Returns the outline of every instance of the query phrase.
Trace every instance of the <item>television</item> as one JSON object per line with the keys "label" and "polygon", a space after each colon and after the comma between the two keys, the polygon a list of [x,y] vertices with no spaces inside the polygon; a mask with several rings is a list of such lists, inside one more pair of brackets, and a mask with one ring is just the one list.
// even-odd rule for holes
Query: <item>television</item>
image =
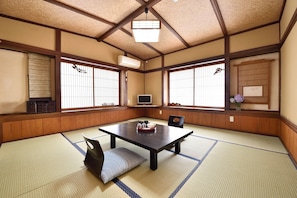
{"label": "television", "polygon": [[137,95],[137,104],[140,105],[151,105],[152,103],[152,95],[150,94],[141,94]]}

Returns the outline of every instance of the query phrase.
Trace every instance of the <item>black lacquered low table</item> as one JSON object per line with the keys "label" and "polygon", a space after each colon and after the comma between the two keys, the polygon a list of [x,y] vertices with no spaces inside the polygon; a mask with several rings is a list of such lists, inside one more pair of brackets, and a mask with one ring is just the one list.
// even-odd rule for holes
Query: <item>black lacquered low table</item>
{"label": "black lacquered low table", "polygon": [[116,148],[116,137],[131,143],[137,145],[150,151],[150,168],[155,171],[158,167],[157,153],[165,149],[174,144],[175,148],[175,152],[176,154],[180,153],[180,149],[181,141],[188,136],[194,132],[192,130],[175,127],[171,126],[161,125],[156,124],[156,130],[152,132],[153,131],[143,131],[141,132],[136,129],[138,122],[127,122],[125,123],[115,124],[99,128],[99,130],[106,133],[110,135],[111,139],[111,148]]}

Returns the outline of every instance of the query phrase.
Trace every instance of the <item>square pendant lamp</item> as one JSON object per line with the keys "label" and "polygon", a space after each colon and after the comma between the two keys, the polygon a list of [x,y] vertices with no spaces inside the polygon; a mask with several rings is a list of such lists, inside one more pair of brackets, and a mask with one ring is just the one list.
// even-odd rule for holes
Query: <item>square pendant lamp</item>
{"label": "square pendant lamp", "polygon": [[135,42],[158,42],[159,40],[159,36],[161,25],[160,21],[156,20],[136,20],[132,21],[132,29]]}
{"label": "square pendant lamp", "polygon": [[[135,41],[138,42],[158,42],[159,40],[159,35],[161,27],[161,22],[158,20],[151,20],[145,19],[147,20],[133,20],[131,23],[131,27]],[[148,12],[148,8],[145,8],[145,10],[146,16]]]}

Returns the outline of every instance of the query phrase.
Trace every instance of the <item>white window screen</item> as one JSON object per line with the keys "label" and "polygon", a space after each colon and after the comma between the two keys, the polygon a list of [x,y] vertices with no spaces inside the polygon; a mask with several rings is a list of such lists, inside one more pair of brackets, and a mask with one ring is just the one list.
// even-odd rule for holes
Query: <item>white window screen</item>
{"label": "white window screen", "polygon": [[[178,103],[185,106],[213,107],[217,107],[220,108],[224,107],[225,99],[225,79],[224,70],[225,64],[215,64],[208,66],[198,67],[184,70],[169,72],[169,103]],[[219,72],[216,72],[218,68],[219,68]]]}
{"label": "white window screen", "polygon": [[182,105],[193,105],[193,89],[194,83],[193,69],[188,69],[190,70],[184,70],[170,73],[170,87],[169,91],[170,95],[170,102],[173,103],[178,103]]}
{"label": "white window screen", "polygon": [[87,108],[105,105],[119,105],[119,72],[95,68],[89,66],[85,66],[76,64],[61,62],[61,109],[83,108]]}
{"label": "white window screen", "polygon": [[100,69],[95,69],[94,73],[94,77],[95,97],[95,106],[108,105],[118,105],[119,103],[119,76],[118,72]]}
{"label": "white window screen", "polygon": [[[224,72],[219,72],[215,74],[214,73],[218,67],[219,68],[224,69],[224,64],[220,64],[216,65],[213,65],[204,67],[200,67],[195,69],[195,106],[212,107],[224,107],[225,101],[225,82],[224,84],[225,79]],[[225,70],[220,70],[223,71]]]}

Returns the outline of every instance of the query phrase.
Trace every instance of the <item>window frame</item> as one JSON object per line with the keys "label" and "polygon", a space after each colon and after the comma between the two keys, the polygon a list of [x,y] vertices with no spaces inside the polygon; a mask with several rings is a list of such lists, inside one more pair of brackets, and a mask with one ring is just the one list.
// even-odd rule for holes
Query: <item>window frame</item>
{"label": "window frame", "polygon": [[[98,63],[81,60],[64,57],[62,57],[59,66],[61,69],[61,64],[64,63],[75,64],[88,67],[91,67],[93,71],[93,77],[92,81],[93,87],[92,86],[93,92],[93,96],[92,100],[93,102],[93,106],[85,107],[84,107],[62,108],[62,85],[61,78],[62,80],[61,71],[60,74],[60,86],[61,94],[60,92],[61,107],[61,111],[77,111],[86,110],[101,109],[113,107],[120,107],[122,102],[121,98],[122,98],[121,92],[122,86],[121,87],[122,78],[121,71],[120,69],[110,65],[102,63]],[[94,69],[101,69],[116,72],[118,72],[118,97],[118,104],[116,105],[107,105],[95,106],[95,94],[94,80],[95,82],[94,75]]]}
{"label": "window frame", "polygon": [[[168,102],[167,106],[172,107],[187,108],[198,109],[217,110],[225,110],[226,106],[226,104],[222,107],[202,106],[191,105],[173,104],[174,103],[170,101],[170,73],[185,70],[190,70],[190,69],[194,70],[193,73],[193,96],[192,101],[193,99],[193,105],[195,102],[195,70],[196,68],[210,66],[220,64],[224,64],[224,71],[226,71],[226,60],[224,59],[215,59],[217,60],[205,61],[197,63],[193,63],[185,65],[183,65],[179,67],[175,67],[168,70],[167,74],[168,83],[167,81],[168,87]],[[226,91],[226,74],[225,72],[224,79],[225,79],[224,82],[225,83],[224,88],[225,97],[224,98],[224,103],[225,103]]]}

